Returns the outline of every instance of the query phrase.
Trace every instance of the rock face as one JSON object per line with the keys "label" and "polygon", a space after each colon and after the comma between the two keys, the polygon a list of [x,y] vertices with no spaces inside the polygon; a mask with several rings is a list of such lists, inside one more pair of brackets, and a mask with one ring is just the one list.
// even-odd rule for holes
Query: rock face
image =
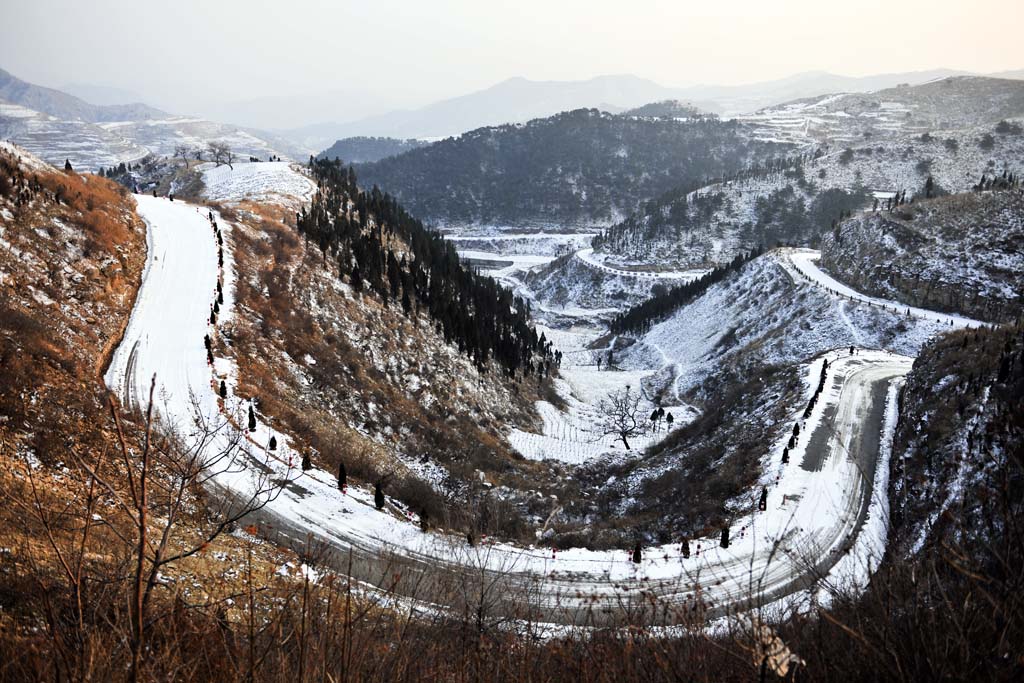
{"label": "rock face", "polygon": [[893,211],[865,212],[843,222],[822,240],[822,266],[839,279],[868,294],[897,300],[910,305],[966,315],[991,322],[1012,320],[1024,310],[1024,197],[1016,190],[962,194],[903,206]]}

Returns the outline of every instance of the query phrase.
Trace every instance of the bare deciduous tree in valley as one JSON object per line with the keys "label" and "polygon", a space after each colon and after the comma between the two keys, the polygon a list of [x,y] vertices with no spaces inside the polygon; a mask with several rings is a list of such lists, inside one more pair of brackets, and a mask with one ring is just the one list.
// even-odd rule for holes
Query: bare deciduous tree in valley
{"label": "bare deciduous tree in valley", "polygon": [[624,389],[612,392],[598,403],[599,421],[597,428],[602,436],[612,434],[621,440],[626,449],[630,449],[628,439],[646,434],[649,428],[649,423],[643,417],[640,407],[642,397],[627,385]]}

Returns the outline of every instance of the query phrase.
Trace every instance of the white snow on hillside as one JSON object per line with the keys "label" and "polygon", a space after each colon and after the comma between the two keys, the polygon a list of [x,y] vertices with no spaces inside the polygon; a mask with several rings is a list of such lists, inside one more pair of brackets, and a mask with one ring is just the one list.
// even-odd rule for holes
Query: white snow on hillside
{"label": "white snow on hillside", "polygon": [[17,105],[0,102],[0,139],[9,139],[38,157],[55,165],[62,166],[65,160],[69,158],[76,170],[93,171],[102,166],[111,166],[123,161],[135,161],[147,155],[147,150],[134,142],[94,124],[82,121],[66,121]]}
{"label": "white snow on hillside", "polygon": [[805,278],[826,289],[853,302],[867,304],[900,315],[952,327],[981,327],[985,322],[959,315],[937,312],[905,305],[896,301],[864,295],[832,277],[817,266],[821,256],[819,251],[805,249],[787,250],[784,263],[787,267],[791,265]]}
{"label": "white snow on hillside", "polygon": [[261,200],[276,199],[297,199],[301,201],[308,201],[316,189],[316,185],[296,164],[288,162],[235,163],[234,169],[226,165],[216,166],[207,163],[201,167],[204,186],[203,196],[214,201],[239,201],[245,199]]}
{"label": "white snow on hillside", "polygon": [[445,234],[445,238],[455,244],[459,251],[470,250],[488,252],[504,256],[513,255],[544,255],[554,257],[566,254],[588,246],[596,233],[559,233],[541,232],[527,233],[477,229],[467,229],[457,233]]}
{"label": "white snow on hillside", "polygon": [[69,158],[77,170],[96,171],[99,167],[115,166],[121,162],[135,162],[149,155],[172,157],[177,147],[183,145],[195,150],[204,150],[211,141],[225,142],[240,157],[251,155],[261,158],[276,156],[297,156],[306,150],[297,149],[293,144],[269,134],[197,118],[187,117],[96,123],[80,120],[65,120],[18,105],[0,101],[0,139],[10,139],[49,163],[59,165]]}
{"label": "white snow on hillside", "polygon": [[[994,133],[994,125],[988,124],[955,130],[929,129],[928,135],[903,135],[876,140],[859,140],[822,146],[824,154],[804,164],[802,170],[712,184],[690,193],[688,197],[720,195],[721,200],[709,219],[698,225],[678,231],[670,223],[646,235],[646,220],[641,220],[631,247],[624,252],[595,253],[594,257],[616,263],[647,264],[657,268],[666,263],[689,265],[728,261],[740,251],[756,246],[761,238],[755,227],[759,217],[758,203],[787,188],[793,189],[794,202],[798,200],[809,206],[816,196],[827,190],[861,191],[879,198],[883,207],[887,196],[905,190],[908,196],[923,195],[926,180],[930,175],[939,187],[948,192],[969,191],[984,173],[991,177],[1004,171],[1024,174],[1024,135]],[[992,136],[991,148],[981,142],[987,134]]]}
{"label": "white snow on hillside", "polygon": [[826,350],[853,346],[882,349],[913,357],[933,334],[950,329],[950,316],[932,315],[927,317],[907,316],[905,306],[887,308],[872,302],[851,300],[830,294],[820,277],[816,281],[806,280],[784,251],[773,251],[747,264],[739,273],[711,287],[703,295],[639,337],[636,344],[622,354],[623,367],[635,369],[663,366],[661,383],[674,382],[680,394],[696,386],[725,362],[786,365],[800,362]]}
{"label": "white snow on hillside", "polygon": [[22,168],[32,171],[44,171],[53,170],[53,167],[37,157],[29,151],[14,143],[6,140],[0,140],[0,151],[5,152],[17,158]]}

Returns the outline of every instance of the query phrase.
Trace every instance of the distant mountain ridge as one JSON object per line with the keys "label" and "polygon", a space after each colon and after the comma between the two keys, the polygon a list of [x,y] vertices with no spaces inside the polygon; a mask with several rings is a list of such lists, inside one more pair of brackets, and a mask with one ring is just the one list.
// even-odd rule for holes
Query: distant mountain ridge
{"label": "distant mountain ridge", "polygon": [[76,169],[91,170],[138,160],[150,154],[169,157],[176,154],[176,147],[183,145],[198,151],[214,140],[226,143],[240,156],[305,158],[309,150],[298,148],[291,142],[265,132],[193,117],[176,116],[144,104],[112,105],[95,105],[61,91],[31,84],[0,69],[0,137],[12,140],[40,158],[59,166],[68,159]]}
{"label": "distant mountain ridge", "polygon": [[594,108],[613,113],[667,100],[681,100],[708,112],[731,116],[802,98],[840,92],[865,92],[893,87],[903,83],[914,85],[967,72],[943,69],[893,73],[861,77],[850,77],[819,71],[806,72],[780,79],[733,86],[699,85],[687,87],[667,87],[650,80],[631,75],[607,75],[579,81],[535,81],[520,77],[511,78],[484,89],[410,110],[399,110],[346,122],[328,122],[280,131],[286,136],[307,146],[321,149],[342,138],[360,136],[439,139],[482,127],[522,122],[580,108]]}
{"label": "distant mountain ridge", "polygon": [[26,108],[53,116],[59,119],[71,121],[77,120],[92,123],[145,120],[166,118],[168,113],[142,103],[107,105],[96,105],[61,91],[29,83],[18,78],[0,68],[0,99]]}
{"label": "distant mountain ridge", "polygon": [[419,109],[395,111],[350,122],[322,124],[288,131],[288,135],[296,139],[311,140],[318,136],[329,138],[325,145],[343,137],[366,136],[382,136],[404,138],[443,138],[490,125],[523,122],[581,108],[595,108],[614,113],[653,102],[676,98],[677,90],[631,75],[598,76],[584,81],[535,81],[520,77],[511,78],[483,90],[438,102]]}

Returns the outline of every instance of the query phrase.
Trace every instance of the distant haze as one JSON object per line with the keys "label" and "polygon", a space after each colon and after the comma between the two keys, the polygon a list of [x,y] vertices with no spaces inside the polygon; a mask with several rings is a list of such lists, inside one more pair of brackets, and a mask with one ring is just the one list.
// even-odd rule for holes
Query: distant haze
{"label": "distant haze", "polygon": [[269,128],[291,128],[315,123],[353,121],[395,109],[410,109],[491,86],[514,76],[538,80],[585,80],[604,74],[632,74],[672,89],[701,84],[724,86],[782,78],[798,72],[825,71],[851,76],[945,68],[983,73],[1020,69],[1024,64],[1019,27],[1024,26],[1024,1],[991,0],[982,4],[929,0],[825,2],[818,0],[735,0],[731,2],[526,0],[503,4],[476,0],[327,2],[304,0],[264,3],[229,0],[160,3],[96,0],[77,2],[0,0],[0,66],[29,81],[58,88],[72,84],[71,92],[109,104],[135,94],[156,107]]}

